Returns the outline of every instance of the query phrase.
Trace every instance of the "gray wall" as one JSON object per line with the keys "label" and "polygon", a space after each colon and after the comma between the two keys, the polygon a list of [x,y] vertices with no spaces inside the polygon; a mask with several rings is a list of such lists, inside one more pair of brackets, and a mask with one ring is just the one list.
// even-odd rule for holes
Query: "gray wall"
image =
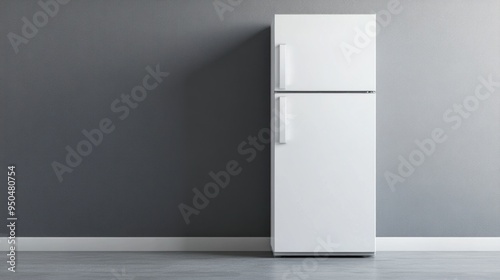
{"label": "gray wall", "polygon": [[[388,1],[266,0],[245,0],[220,19],[211,0],[133,1],[73,1],[60,7],[59,12],[15,53],[7,36],[10,31],[21,35],[22,17],[32,18],[33,14],[41,9],[35,1],[10,0],[0,2],[0,132],[0,160],[2,169],[12,163],[17,165],[18,185],[17,196],[18,236],[270,236],[269,148],[259,151],[250,163],[238,151],[238,145],[269,125],[269,26],[274,13],[370,13],[386,9]],[[499,88],[458,126],[456,116],[452,121],[443,119],[443,113],[475,92],[479,75],[500,80],[500,3],[494,0],[474,1],[400,1],[404,11],[393,16],[390,24],[380,30],[378,43],[378,215],[378,236],[500,236],[500,109]],[[193,187],[200,188],[211,180],[208,172],[223,170],[229,160],[238,160],[243,171],[186,226],[178,209],[179,203],[191,203]],[[116,128],[72,172],[63,175],[63,182],[59,182],[51,166],[52,161],[64,162],[66,145],[73,147],[84,138],[81,131],[96,128],[103,117],[111,119]],[[124,120],[110,110],[110,103],[141,83],[146,73],[145,66],[158,64],[171,74]],[[430,137],[434,128],[442,128],[447,136],[413,173],[391,189],[385,177],[386,172],[397,174],[400,155],[406,158],[417,148],[415,141]],[[1,205],[6,205],[6,189],[0,192]],[[7,218],[3,209],[0,218]],[[6,227],[0,229],[6,235]]]}

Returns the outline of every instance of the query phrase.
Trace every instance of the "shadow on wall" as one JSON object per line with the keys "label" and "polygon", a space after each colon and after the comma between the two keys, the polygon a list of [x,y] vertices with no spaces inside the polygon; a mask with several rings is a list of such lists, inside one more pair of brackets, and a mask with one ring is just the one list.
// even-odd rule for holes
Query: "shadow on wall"
{"label": "shadow on wall", "polygon": [[[188,150],[187,154],[188,174],[185,174],[186,184],[184,203],[193,207],[194,187],[204,192],[204,186],[215,180],[209,175],[211,171],[215,173],[226,169],[227,164],[232,160],[236,161],[242,172],[229,178],[229,182],[225,188],[220,188],[219,193],[210,198],[207,207],[198,207],[199,215],[190,215],[190,225],[185,227],[187,237],[192,232],[210,232],[204,236],[269,236],[270,212],[270,164],[269,145],[260,143],[256,146],[262,147],[261,151],[249,143],[248,136],[257,136],[262,129],[269,128],[270,110],[270,27],[260,31],[225,55],[193,72],[189,75],[185,87],[185,143]],[[242,227],[234,227],[233,224],[242,224],[241,220],[246,221]]]}

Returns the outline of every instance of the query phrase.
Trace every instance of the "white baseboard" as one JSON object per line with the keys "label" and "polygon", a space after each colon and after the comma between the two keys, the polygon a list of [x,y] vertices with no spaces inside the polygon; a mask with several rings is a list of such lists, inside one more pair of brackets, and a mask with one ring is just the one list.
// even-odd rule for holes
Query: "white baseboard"
{"label": "white baseboard", "polygon": [[377,237],[377,251],[500,251],[500,237]]}
{"label": "white baseboard", "polygon": [[[270,239],[266,237],[18,237],[16,240],[16,250],[19,251],[270,251]],[[3,237],[0,242],[0,248],[3,252],[8,250],[7,238]]]}
{"label": "white baseboard", "polygon": [[[16,251],[22,251],[270,251],[269,238],[265,237],[18,237],[16,241]],[[488,238],[468,238],[440,237],[436,238],[422,237],[378,237],[377,242],[377,251],[500,251],[500,237]],[[3,237],[0,240],[0,251],[8,251],[7,238]]]}

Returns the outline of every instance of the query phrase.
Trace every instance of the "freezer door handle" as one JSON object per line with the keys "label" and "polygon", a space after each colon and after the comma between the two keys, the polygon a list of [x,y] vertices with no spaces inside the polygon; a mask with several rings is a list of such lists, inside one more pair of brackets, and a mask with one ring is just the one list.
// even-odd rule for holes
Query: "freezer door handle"
{"label": "freezer door handle", "polygon": [[282,44],[278,46],[279,57],[278,68],[279,73],[278,74],[278,88],[282,90],[286,89],[286,45]]}
{"label": "freezer door handle", "polygon": [[286,111],[287,113],[286,104],[286,97],[279,97],[278,100],[278,107],[279,105],[278,112],[278,123],[279,127],[278,132],[278,142],[282,144],[285,144],[287,140],[286,137]]}

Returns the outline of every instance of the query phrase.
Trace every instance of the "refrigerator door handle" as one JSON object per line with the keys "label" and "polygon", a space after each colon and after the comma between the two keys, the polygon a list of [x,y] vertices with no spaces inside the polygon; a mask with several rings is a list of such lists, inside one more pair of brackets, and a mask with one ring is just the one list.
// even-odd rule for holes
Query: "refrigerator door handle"
{"label": "refrigerator door handle", "polygon": [[285,144],[287,140],[286,137],[286,111],[287,113],[286,104],[286,97],[279,97],[278,100],[278,107],[279,105],[278,111],[279,109],[278,116],[279,129],[278,131],[279,135],[278,136],[278,142],[282,144]]}
{"label": "refrigerator door handle", "polygon": [[278,64],[279,69],[279,73],[278,88],[283,90],[286,89],[286,45],[282,44],[278,46],[279,58],[279,66]]}

